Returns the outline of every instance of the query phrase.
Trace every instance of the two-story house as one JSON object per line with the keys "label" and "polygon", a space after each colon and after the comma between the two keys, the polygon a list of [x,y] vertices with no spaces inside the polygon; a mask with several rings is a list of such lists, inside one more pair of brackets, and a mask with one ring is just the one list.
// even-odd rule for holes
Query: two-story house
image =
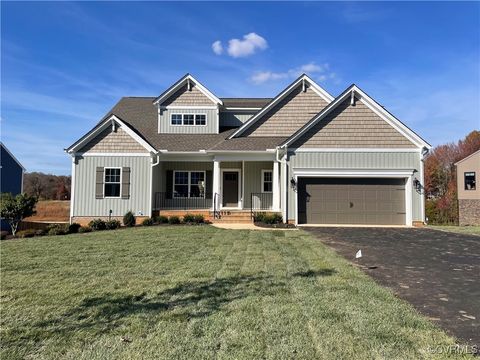
{"label": "two-story house", "polygon": [[457,191],[458,201],[459,221],[459,225],[480,225],[480,189],[477,185],[477,179],[480,174],[480,149],[456,163],[455,162],[457,173]]}
{"label": "two-story house", "polygon": [[219,98],[188,73],[157,97],[126,97],[121,99],[99,123],[66,150],[72,159],[72,190],[71,221],[86,223],[94,217],[120,217],[129,210],[141,217],[149,217],[153,214],[180,214],[201,212],[215,221],[240,219],[239,215],[256,211],[271,211],[281,213],[284,220],[296,224],[367,224],[408,225],[424,223],[423,159],[431,146],[354,84],[335,98],[306,75],[301,76],[273,98]]}

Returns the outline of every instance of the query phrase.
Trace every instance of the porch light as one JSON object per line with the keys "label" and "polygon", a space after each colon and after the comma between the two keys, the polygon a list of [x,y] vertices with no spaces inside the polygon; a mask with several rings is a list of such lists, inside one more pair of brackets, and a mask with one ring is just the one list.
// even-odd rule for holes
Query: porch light
{"label": "porch light", "polygon": [[290,186],[291,184],[292,189],[296,189],[297,183],[295,179],[295,178],[292,177],[290,181]]}
{"label": "porch light", "polygon": [[413,185],[417,192],[420,192],[422,187],[422,186],[420,182],[416,177],[413,181]]}

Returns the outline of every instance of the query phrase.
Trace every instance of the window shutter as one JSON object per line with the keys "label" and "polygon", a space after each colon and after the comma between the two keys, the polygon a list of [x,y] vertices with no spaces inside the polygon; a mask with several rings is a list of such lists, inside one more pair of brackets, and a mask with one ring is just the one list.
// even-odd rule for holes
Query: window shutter
{"label": "window shutter", "polygon": [[129,199],[130,197],[130,167],[123,167],[122,170],[122,177],[121,181],[122,183],[121,198],[124,199]]}
{"label": "window shutter", "polygon": [[212,180],[213,179],[212,172],[213,171],[210,170],[206,171],[206,178],[205,182],[206,182],[205,186],[205,190],[206,194],[205,194],[207,199],[211,199],[213,195],[212,192],[213,185]]}
{"label": "window shutter", "polygon": [[167,170],[166,173],[166,189],[165,198],[168,199],[172,199],[173,191],[173,170]]}
{"label": "window shutter", "polygon": [[95,194],[95,198],[97,199],[101,199],[103,198],[104,186],[104,168],[102,167],[96,167],[96,179]]}

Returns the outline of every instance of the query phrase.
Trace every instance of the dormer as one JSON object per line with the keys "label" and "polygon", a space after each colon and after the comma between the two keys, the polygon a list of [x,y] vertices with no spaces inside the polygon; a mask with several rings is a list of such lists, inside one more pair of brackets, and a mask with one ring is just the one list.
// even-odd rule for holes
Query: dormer
{"label": "dormer", "polygon": [[179,80],[158,97],[152,103],[158,107],[158,133],[211,134],[219,133],[219,109],[223,102],[198,81],[191,74],[187,74]]}

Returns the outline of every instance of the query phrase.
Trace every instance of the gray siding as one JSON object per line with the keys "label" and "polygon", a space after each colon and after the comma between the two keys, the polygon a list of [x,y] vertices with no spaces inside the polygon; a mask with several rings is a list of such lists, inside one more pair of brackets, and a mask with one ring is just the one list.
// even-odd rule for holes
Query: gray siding
{"label": "gray siding", "polygon": [[257,111],[225,111],[220,113],[220,126],[223,127],[238,127],[240,126],[251,118]]}
{"label": "gray siding", "polygon": [[[82,216],[94,217],[99,216],[108,216],[110,208],[113,211],[112,216],[123,216],[127,211],[131,210],[137,215],[140,213],[146,216],[150,216],[149,212],[150,204],[150,170],[151,164],[150,157],[146,156],[117,157],[101,156],[90,156],[88,157],[77,157],[77,163],[75,167],[74,211],[73,216],[81,217]],[[130,199],[95,199],[95,183],[96,167],[130,167],[131,170]]]}
{"label": "gray siding", "polygon": [[[244,177],[245,181],[244,190],[244,208],[248,209],[251,205],[251,193],[261,193],[262,190],[261,185],[262,184],[261,173],[262,170],[273,170],[273,162],[269,161],[264,161],[262,162],[245,162],[245,173]],[[269,199],[271,203],[271,196]]]}
{"label": "gray siding", "polygon": [[[192,109],[187,107],[180,109],[160,109],[159,118],[159,133],[167,133],[190,134],[207,134],[218,133],[217,126],[218,128],[218,114],[216,109]],[[206,114],[207,122],[206,126],[186,126],[182,125],[174,126],[171,125],[171,114],[175,113],[202,114]]]}
{"label": "gray siding", "polygon": [[[385,153],[365,152],[361,153],[351,152],[314,152],[310,153],[290,153],[289,157],[287,181],[289,182],[293,175],[293,168],[337,169],[375,169],[379,170],[392,169],[400,169],[417,170],[417,177],[420,171],[420,153],[414,152],[399,152]],[[421,195],[414,190],[412,192],[412,209],[413,207],[412,221],[422,221],[421,206]],[[295,193],[292,188],[288,185],[288,219],[294,219],[295,215]]]}

